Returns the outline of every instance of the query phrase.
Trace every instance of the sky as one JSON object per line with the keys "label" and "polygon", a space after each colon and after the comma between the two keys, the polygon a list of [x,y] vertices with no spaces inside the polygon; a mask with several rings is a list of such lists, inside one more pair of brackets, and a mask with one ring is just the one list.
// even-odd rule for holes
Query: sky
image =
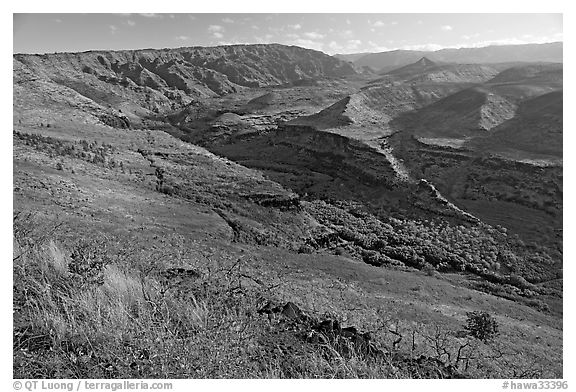
{"label": "sky", "polygon": [[277,43],[300,46],[325,52],[329,54],[344,53],[378,52],[398,49],[435,50],[448,47],[476,47],[496,44],[515,44],[563,41],[563,25],[562,14],[450,14],[446,13],[427,14],[405,13],[401,14],[351,13],[325,14],[298,14],[198,13],[194,14],[174,13],[144,13],[138,14],[122,13],[108,14],[72,13],[61,14],[53,13],[35,14],[14,13],[13,18],[13,53],[40,53],[153,48],[169,48],[191,46],[211,46],[244,43]]}

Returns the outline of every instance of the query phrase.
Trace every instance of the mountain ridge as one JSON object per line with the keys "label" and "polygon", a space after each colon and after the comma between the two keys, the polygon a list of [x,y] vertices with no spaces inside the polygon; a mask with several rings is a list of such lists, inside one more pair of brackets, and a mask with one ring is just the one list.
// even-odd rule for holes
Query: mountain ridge
{"label": "mountain ridge", "polygon": [[[539,44],[503,45],[493,45],[476,48],[446,48],[435,51],[413,50],[405,50],[399,49],[391,51],[370,53],[355,59],[353,63],[359,67],[367,66],[376,71],[383,72],[412,63],[422,57],[427,57],[433,61],[440,61],[462,63],[497,63],[521,61],[532,62],[563,62],[563,41]],[[348,54],[349,58],[354,54]]]}

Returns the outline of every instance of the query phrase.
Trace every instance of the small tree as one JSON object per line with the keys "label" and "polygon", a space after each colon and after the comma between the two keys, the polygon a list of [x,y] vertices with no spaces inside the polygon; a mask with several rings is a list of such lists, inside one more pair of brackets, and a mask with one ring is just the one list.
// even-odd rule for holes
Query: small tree
{"label": "small tree", "polygon": [[467,313],[467,322],[464,328],[467,332],[467,334],[484,342],[490,341],[499,334],[498,328],[498,324],[495,318],[486,312],[476,311]]}

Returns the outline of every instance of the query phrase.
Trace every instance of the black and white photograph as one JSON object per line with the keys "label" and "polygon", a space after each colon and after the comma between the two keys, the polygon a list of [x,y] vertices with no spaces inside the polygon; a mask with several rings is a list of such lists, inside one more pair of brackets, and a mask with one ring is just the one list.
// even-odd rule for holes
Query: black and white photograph
{"label": "black and white photograph", "polygon": [[563,165],[563,13],[497,13],[305,12],[194,12],[192,4],[188,13],[13,13],[12,92],[12,266],[12,356],[13,389],[42,390],[18,380],[52,380],[44,390],[110,389],[91,380],[124,380],[123,389],[177,389],[162,380],[221,379],[436,379],[495,380],[486,390],[527,389],[566,389],[570,386],[564,360]]}

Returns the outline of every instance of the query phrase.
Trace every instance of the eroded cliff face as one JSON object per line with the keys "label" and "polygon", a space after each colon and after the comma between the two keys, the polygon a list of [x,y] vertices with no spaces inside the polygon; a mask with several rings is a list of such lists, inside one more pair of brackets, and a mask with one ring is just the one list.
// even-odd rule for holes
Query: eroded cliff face
{"label": "eroded cliff face", "polygon": [[245,87],[258,87],[296,82],[305,79],[328,77],[338,77],[355,74],[354,68],[349,64],[320,52],[303,48],[280,45],[235,45],[233,46],[206,48],[201,47],[157,50],[111,51],[95,51],[80,53],[65,53],[42,55],[14,55],[15,59],[31,68],[40,75],[55,80],[84,78],[91,81],[99,81],[113,85],[120,85],[127,88],[146,87],[161,92],[171,88],[192,97],[221,95],[237,91]]}

